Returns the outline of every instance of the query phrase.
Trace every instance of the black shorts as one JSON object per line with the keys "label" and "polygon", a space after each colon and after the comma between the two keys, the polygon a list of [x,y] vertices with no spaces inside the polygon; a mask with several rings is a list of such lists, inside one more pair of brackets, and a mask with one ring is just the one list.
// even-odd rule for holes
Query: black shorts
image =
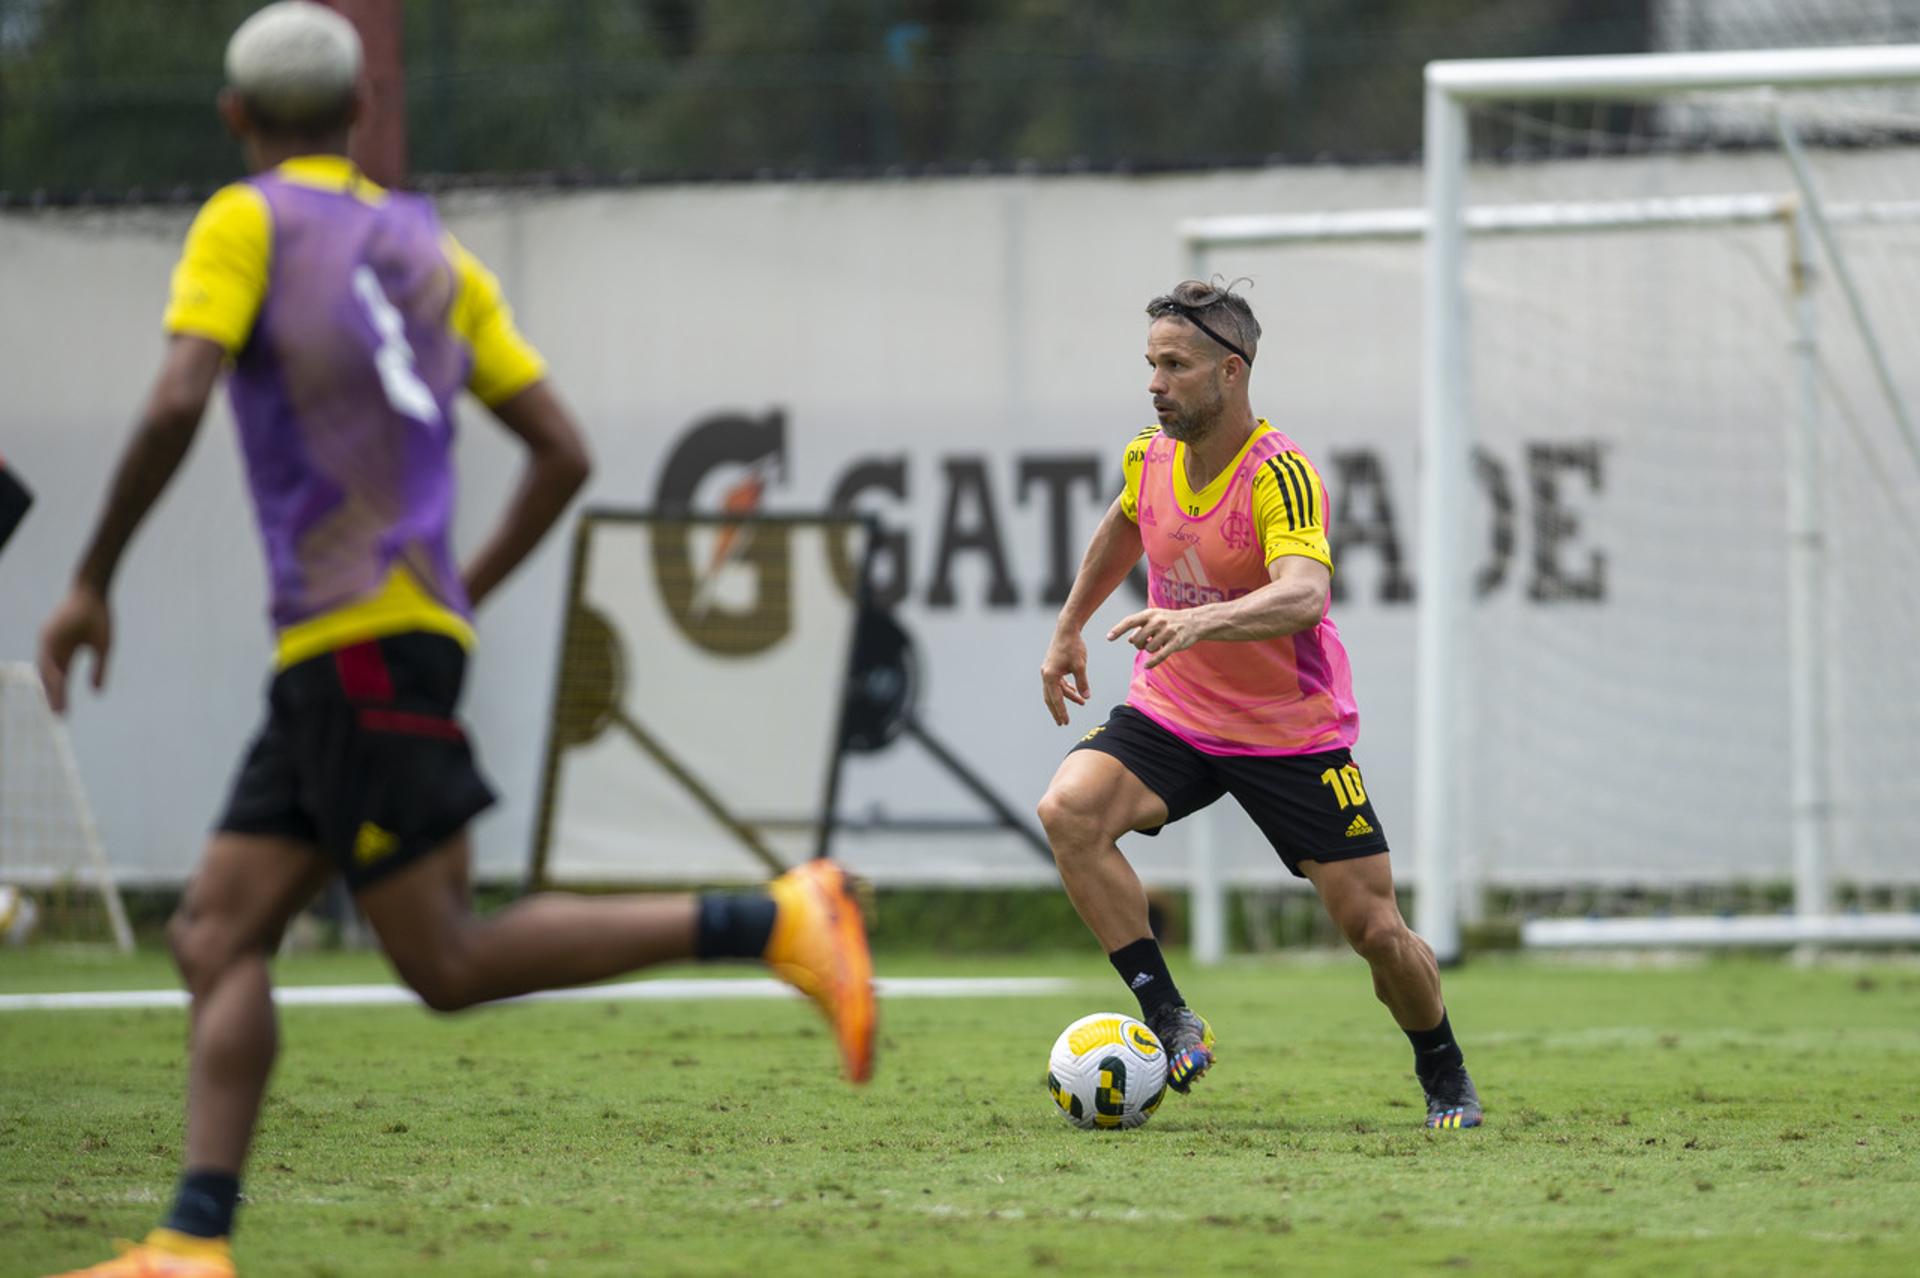
{"label": "black shorts", "polygon": [[280,671],[269,684],[269,715],[241,765],[218,830],[235,833],[283,836],[314,845],[357,891],[415,860],[457,833],[495,798],[478,770],[465,734],[453,716],[463,681],[466,653],[458,641],[434,633],[408,633],[345,647]]}
{"label": "black shorts", "polygon": [[[1131,706],[1117,705],[1105,724],[1090,731],[1073,749],[1099,751],[1115,758],[1167,804],[1169,824],[1193,813],[1229,793],[1246,811],[1294,875],[1304,877],[1298,865],[1304,861],[1331,862],[1388,852],[1383,829],[1348,749],[1287,756],[1221,756],[1200,751]],[[1157,835],[1158,826],[1140,832]]]}

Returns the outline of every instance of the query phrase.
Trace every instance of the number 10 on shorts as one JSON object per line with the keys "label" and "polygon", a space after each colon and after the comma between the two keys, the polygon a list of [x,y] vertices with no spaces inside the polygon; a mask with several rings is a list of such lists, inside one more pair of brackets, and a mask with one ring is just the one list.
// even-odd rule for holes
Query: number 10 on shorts
{"label": "number 10 on shorts", "polygon": [[1321,774],[1320,781],[1331,788],[1341,810],[1362,805],[1368,800],[1357,765],[1350,763],[1340,768],[1329,768]]}

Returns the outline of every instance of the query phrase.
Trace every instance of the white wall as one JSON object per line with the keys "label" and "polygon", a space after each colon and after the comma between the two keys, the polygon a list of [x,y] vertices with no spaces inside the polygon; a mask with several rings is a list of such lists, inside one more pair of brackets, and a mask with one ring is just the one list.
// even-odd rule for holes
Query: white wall
{"label": "white wall", "polygon": [[[1041,709],[1036,674],[1056,610],[1040,598],[1050,570],[1046,495],[1015,492],[1021,458],[1061,454],[1099,457],[1103,491],[1075,490],[1069,552],[1074,560],[1110,494],[1121,447],[1149,418],[1144,386],[1142,305],[1184,272],[1174,223],[1197,214],[1404,206],[1420,201],[1415,170],[1316,168],[1165,178],[1094,177],[687,187],[558,194],[464,194],[442,203],[449,225],[501,275],[524,329],[551,359],[558,385],[588,425],[598,462],[589,502],[652,506],[661,462],[690,426],[719,412],[784,415],[787,465],[767,498],[771,509],[818,510],[855,459],[904,457],[909,496],[863,502],[912,536],[905,619],[927,657],[926,721],[1025,812],[1063,753],[1125,691],[1127,660],[1098,641],[1117,604],[1092,624],[1094,704],[1060,731]],[[269,649],[257,552],[224,404],[126,563],[117,592],[119,645],[106,698],[82,697],[73,717],[77,748],[113,859],[134,871],[175,878],[191,861],[257,715]],[[40,504],[0,562],[0,657],[25,656],[72,563],[159,350],[158,314],[187,211],[0,216],[0,448],[39,490]],[[1252,299],[1267,329],[1255,380],[1256,404],[1321,463],[1337,504],[1348,498],[1337,458],[1384,481],[1350,496],[1376,534],[1389,500],[1405,572],[1413,562],[1418,254],[1372,247],[1301,260],[1260,253],[1221,257],[1218,268],[1257,275]],[[485,611],[467,709],[504,803],[477,828],[483,874],[516,876],[527,856],[563,586],[564,538],[554,538]],[[1412,600],[1392,594],[1379,541],[1342,556],[1339,620],[1352,652],[1364,728],[1357,753],[1387,828],[1405,852],[1411,805]],[[929,600],[951,465],[979,462],[1007,554],[1015,601],[992,608],[982,554],[955,556],[951,605]],[[848,848],[860,868],[894,879],[1048,879],[1051,871],[1014,843],[866,840]],[[907,745],[848,774],[848,810],[904,816],[974,816],[979,807]],[[1530,440],[1588,436],[1592,424],[1548,416],[1494,444],[1512,470],[1522,510],[1503,606],[1576,627],[1606,603],[1533,602],[1526,594],[1532,528],[1523,453]],[[465,417],[459,543],[474,546],[514,478],[515,449],[471,406]],[[1582,523],[1566,554],[1606,553],[1621,531],[1608,494],[1570,482],[1560,496]],[[1275,874],[1270,856],[1235,815],[1222,826],[1225,857],[1238,877]],[[1150,876],[1178,877],[1186,836],[1133,841]]]}
{"label": "white wall", "polygon": [[[1015,497],[1017,454],[1096,454],[1106,475],[1147,414],[1140,360],[1142,303],[1181,274],[1173,222],[1195,212],[1404,202],[1415,187],[1408,172],[1320,170],[1163,179],[1090,178],[699,187],[557,195],[464,195],[444,202],[448,224],[501,275],[524,329],[550,357],[559,386],[589,426],[599,466],[588,501],[651,505],[658,461],[690,424],[719,411],[786,414],[791,468],[768,505],[817,509],[851,457],[906,455],[910,492],[905,506],[867,502],[912,530],[912,588],[906,615],[929,661],[927,721],[1026,811],[1076,734],[1047,723],[1034,684],[1054,609],[1037,599],[1046,574],[1043,492]],[[78,752],[113,859],[133,872],[175,877],[191,862],[257,716],[269,651],[258,553],[224,401],[126,561],[116,593],[118,641],[106,698],[81,697],[71,719]],[[0,562],[0,653],[21,658],[64,582],[159,354],[158,311],[189,210],[13,214],[0,219],[1,448],[38,491],[40,502]],[[478,829],[482,870],[510,876],[525,862],[557,629],[564,542],[555,538],[487,610],[467,708],[504,802]],[[982,460],[1018,594],[1017,607],[986,610],[981,556],[955,558],[953,608],[926,608],[947,457]],[[1405,811],[1405,617],[1354,636],[1382,813]],[[460,543],[471,547],[513,481],[515,450],[471,404],[464,418]],[[930,767],[903,759],[875,786],[856,768],[848,801],[863,812],[879,801],[897,815],[975,815],[980,809]],[[1263,361],[1269,412],[1316,452],[1354,434],[1338,421],[1288,421],[1284,342]],[[1101,706],[1122,696],[1127,668],[1119,653],[1097,653],[1093,679]],[[1109,495],[1075,491],[1073,558]],[[1272,280],[1255,297],[1271,315],[1286,299]],[[1045,868],[1009,846],[1005,863],[1025,875]],[[1401,438],[1407,422],[1369,423]]]}

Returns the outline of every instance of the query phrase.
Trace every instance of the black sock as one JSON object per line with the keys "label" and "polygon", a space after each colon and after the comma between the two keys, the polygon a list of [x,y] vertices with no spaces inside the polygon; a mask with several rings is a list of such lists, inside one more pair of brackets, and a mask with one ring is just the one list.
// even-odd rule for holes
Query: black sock
{"label": "black sock", "polygon": [[162,1227],[184,1234],[209,1239],[230,1237],[239,1194],[239,1181],[236,1175],[224,1172],[187,1170],[181,1177],[172,1210]]}
{"label": "black sock", "polygon": [[758,958],[765,952],[775,920],[776,908],[772,898],[763,893],[703,893],[697,899],[697,919],[694,956],[701,959]]}
{"label": "black sock", "polygon": [[1447,1015],[1445,1011],[1437,1026],[1425,1031],[1405,1031],[1414,1051],[1416,1074],[1424,1081],[1443,1071],[1461,1067],[1463,1063],[1463,1055],[1453,1035]]}
{"label": "black sock", "polygon": [[1109,961],[1136,996],[1144,1018],[1168,1006],[1183,1006],[1184,1002],[1172,979],[1159,946],[1152,937],[1144,937],[1110,953]]}

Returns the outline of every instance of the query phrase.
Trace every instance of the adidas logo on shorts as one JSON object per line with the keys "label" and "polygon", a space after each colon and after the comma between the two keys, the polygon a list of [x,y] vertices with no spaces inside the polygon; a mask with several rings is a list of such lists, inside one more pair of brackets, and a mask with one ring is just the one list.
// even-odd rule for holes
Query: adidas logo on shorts
{"label": "adidas logo on shorts", "polygon": [[1374,829],[1362,814],[1356,814],[1345,833],[1345,838],[1351,838],[1374,834]]}

